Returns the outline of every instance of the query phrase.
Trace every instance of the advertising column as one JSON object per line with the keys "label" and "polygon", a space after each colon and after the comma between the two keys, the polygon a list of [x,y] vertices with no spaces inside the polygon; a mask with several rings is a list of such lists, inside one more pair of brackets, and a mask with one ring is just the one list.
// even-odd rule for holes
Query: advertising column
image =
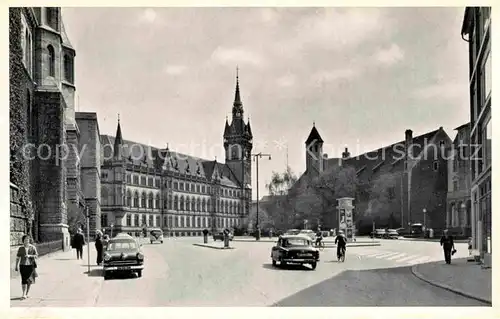
{"label": "advertising column", "polygon": [[353,220],[353,212],[354,206],[351,204],[354,198],[350,198],[346,197],[347,198],[342,198],[338,199],[338,207],[337,205],[338,212],[339,230],[343,231],[349,241],[353,241],[354,237]]}

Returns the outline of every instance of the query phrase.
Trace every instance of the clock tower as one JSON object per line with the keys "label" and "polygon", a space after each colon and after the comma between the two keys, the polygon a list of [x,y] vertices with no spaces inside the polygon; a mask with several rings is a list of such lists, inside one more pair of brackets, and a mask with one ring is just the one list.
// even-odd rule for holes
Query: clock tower
{"label": "clock tower", "polygon": [[242,184],[242,186],[246,189],[251,187],[251,163],[252,137],[253,139],[249,120],[245,124],[243,106],[241,100],[240,94],[238,73],[237,71],[235,96],[232,111],[232,120],[230,125],[227,118],[226,119],[224,134],[225,162],[230,168]]}

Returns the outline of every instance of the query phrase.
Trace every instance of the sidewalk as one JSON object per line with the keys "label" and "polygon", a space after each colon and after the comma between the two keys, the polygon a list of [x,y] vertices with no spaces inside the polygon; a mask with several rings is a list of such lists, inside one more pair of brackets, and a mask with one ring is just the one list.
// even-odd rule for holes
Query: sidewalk
{"label": "sidewalk", "polygon": [[96,266],[96,252],[93,243],[90,243],[90,250],[91,272],[87,274],[87,246],[84,247],[83,256],[83,260],[76,260],[76,252],[74,249],[64,252],[59,252],[39,258],[37,271],[39,276],[36,280],[36,284],[32,285],[29,299],[19,300],[19,298],[22,294],[21,285],[21,280],[19,275],[11,279],[10,284],[11,307],[80,307],[93,306],[97,297],[103,281],[101,271],[101,267]]}
{"label": "sidewalk", "polygon": [[492,269],[482,269],[480,265],[472,262],[467,262],[467,258],[462,258],[458,259],[453,259],[450,265],[445,264],[444,261],[429,263],[414,265],[411,270],[414,275],[420,279],[430,284],[456,293],[464,296],[484,302],[491,305],[492,301]]}

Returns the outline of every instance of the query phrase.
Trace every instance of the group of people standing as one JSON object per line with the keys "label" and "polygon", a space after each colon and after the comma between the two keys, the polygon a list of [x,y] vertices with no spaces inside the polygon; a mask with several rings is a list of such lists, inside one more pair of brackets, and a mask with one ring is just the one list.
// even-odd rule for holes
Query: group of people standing
{"label": "group of people standing", "polygon": [[[97,255],[96,262],[97,265],[101,265],[103,258],[103,251],[109,238],[108,235],[104,235],[100,230],[96,230],[95,247]],[[71,245],[76,251],[77,255],[77,259],[83,259],[83,247],[85,244],[85,238],[81,229],[78,229],[71,241]]]}

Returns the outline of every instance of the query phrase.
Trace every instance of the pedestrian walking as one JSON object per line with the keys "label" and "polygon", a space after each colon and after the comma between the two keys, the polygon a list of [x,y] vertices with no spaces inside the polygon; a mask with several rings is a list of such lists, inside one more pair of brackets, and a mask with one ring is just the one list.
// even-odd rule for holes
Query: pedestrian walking
{"label": "pedestrian walking", "polygon": [[22,237],[23,246],[19,247],[17,254],[15,269],[16,272],[19,271],[21,275],[22,296],[21,299],[22,300],[29,298],[29,294],[31,285],[35,283],[35,278],[38,276],[36,271],[38,254],[35,246],[31,244],[31,239],[27,234]]}
{"label": "pedestrian walking", "polygon": [[97,262],[96,260],[97,265],[101,265],[102,262],[103,248],[102,234],[101,231],[97,230],[96,233],[95,246],[97,254]]}
{"label": "pedestrian walking", "polygon": [[469,237],[468,240],[468,246],[469,256],[472,256],[472,237]]}
{"label": "pedestrian walking", "polygon": [[73,240],[73,248],[75,248],[77,253],[77,259],[83,259],[83,247],[85,244],[85,239],[81,229],[78,229],[76,234],[74,235]]}
{"label": "pedestrian walking", "polygon": [[440,244],[443,248],[445,259],[446,264],[451,264],[451,258],[452,254],[456,251],[454,245],[453,237],[452,236],[448,234],[448,230],[446,228],[443,233],[443,235],[440,240]]}

